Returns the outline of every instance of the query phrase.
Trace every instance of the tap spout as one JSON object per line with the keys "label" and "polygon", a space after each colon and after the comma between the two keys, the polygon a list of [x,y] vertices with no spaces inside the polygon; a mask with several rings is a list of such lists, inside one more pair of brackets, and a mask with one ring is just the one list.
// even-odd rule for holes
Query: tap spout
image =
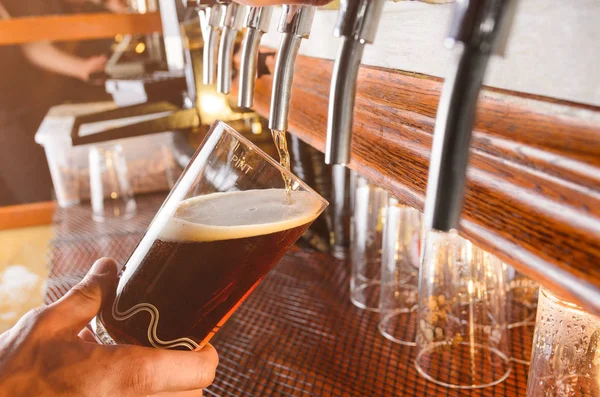
{"label": "tap spout", "polygon": [[260,41],[264,33],[268,31],[272,13],[272,7],[251,7],[248,12],[244,25],[247,29],[242,44],[239,85],[238,106],[249,108],[253,106],[255,80],[257,77],[257,66]]}
{"label": "tap spout", "polygon": [[272,93],[269,126],[270,130],[283,131],[287,131],[288,127],[288,120],[295,63],[299,50],[302,39],[309,37],[310,30],[315,12],[315,6],[310,6],[284,5],[281,19],[278,27],[278,31],[283,34],[282,40],[279,49],[274,72]]}
{"label": "tap spout", "polygon": [[210,85],[215,83],[216,67],[216,63],[217,59],[216,54],[221,34],[221,31],[219,27],[222,12],[222,6],[219,4],[214,4],[207,12],[206,16],[207,22],[203,31],[204,42],[203,53],[203,85]]}
{"label": "tap spout", "polygon": [[334,32],[334,36],[341,37],[341,45],[336,59],[331,83],[325,158],[327,164],[346,164],[350,161],[351,153],[351,144],[353,129],[353,118],[355,97],[359,70],[365,44],[373,43],[382,13],[385,0],[342,0],[337,23]]}
{"label": "tap spout", "polygon": [[342,37],[342,42],[334,66],[330,92],[325,158],[326,164],[339,164],[344,165],[349,163],[351,152],[351,144],[353,128],[353,115],[358,73],[365,44],[347,37]]}
{"label": "tap spout", "polygon": [[445,42],[453,48],[453,57],[443,87],[436,118],[430,164],[424,216],[425,226],[429,229],[447,231],[458,228],[464,197],[469,150],[478,97],[490,56],[496,52],[503,51],[503,40],[507,38],[506,30],[512,20],[516,0],[460,0],[456,3],[455,17],[450,36]]}
{"label": "tap spout", "polygon": [[243,20],[246,8],[245,6],[232,2],[225,6],[222,35],[218,51],[217,84],[217,91],[224,94],[228,94],[231,90],[233,53],[235,41],[238,33],[242,28]]}

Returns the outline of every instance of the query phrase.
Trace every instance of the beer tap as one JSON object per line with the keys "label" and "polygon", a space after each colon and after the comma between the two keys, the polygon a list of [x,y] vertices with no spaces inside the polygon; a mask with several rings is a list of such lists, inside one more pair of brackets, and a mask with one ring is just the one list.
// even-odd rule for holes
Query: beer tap
{"label": "beer tap", "polygon": [[334,31],[334,37],[341,37],[341,45],[335,62],[330,92],[325,160],[329,164],[347,164],[350,160],[354,105],[358,73],[365,44],[373,44],[385,0],[341,0],[339,15]]}
{"label": "beer tap", "polygon": [[278,28],[278,32],[283,33],[282,39],[277,57],[274,73],[269,124],[269,128],[273,131],[287,131],[288,127],[288,120],[295,63],[302,39],[308,38],[316,10],[314,6],[284,5],[282,11],[280,22]]}
{"label": "beer tap", "polygon": [[205,15],[205,20],[201,22],[203,29],[204,46],[203,49],[203,85],[210,85],[215,83],[216,67],[217,58],[216,55],[219,41],[221,34],[220,25],[222,17],[223,4],[214,4],[207,11]]}
{"label": "beer tap", "polygon": [[268,31],[269,26],[272,14],[272,7],[250,7],[244,25],[246,30],[242,45],[239,86],[238,106],[249,108],[253,106],[255,82],[257,75],[257,67],[259,47],[262,35]]}
{"label": "beer tap", "polygon": [[235,2],[223,2],[221,23],[222,31],[218,52],[217,81],[217,91],[224,94],[228,94],[231,90],[233,51],[236,37],[238,33],[242,28],[246,7]]}
{"label": "beer tap", "polygon": [[509,32],[514,16],[517,0],[457,0],[450,33],[445,43],[453,52],[449,69],[443,87],[436,118],[430,164],[424,216],[425,227],[429,230],[447,232],[458,227],[464,196],[469,149],[478,96],[489,59],[492,54],[503,55]]}

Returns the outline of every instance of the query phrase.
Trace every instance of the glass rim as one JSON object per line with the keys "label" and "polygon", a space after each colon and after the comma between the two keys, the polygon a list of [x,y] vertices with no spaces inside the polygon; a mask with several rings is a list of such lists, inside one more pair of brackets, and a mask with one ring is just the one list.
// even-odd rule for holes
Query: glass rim
{"label": "glass rim", "polygon": [[[582,307],[570,301],[566,300],[553,292],[542,286],[540,289],[540,293],[542,294],[553,303],[560,305],[570,310],[576,311],[586,315],[591,315],[591,313],[586,312]],[[539,308],[539,303],[538,306]]]}
{"label": "glass rim", "polygon": [[201,145],[202,147],[215,132],[215,128],[217,125],[223,128],[223,132],[229,133],[237,138],[241,142],[256,152],[269,163],[277,168],[282,173],[289,177],[290,177],[312,195],[317,197],[323,205],[325,207],[329,206],[329,202],[316,191],[292,172],[287,170],[277,161],[237,131],[222,120],[215,120],[213,123],[209,132],[204,138]]}

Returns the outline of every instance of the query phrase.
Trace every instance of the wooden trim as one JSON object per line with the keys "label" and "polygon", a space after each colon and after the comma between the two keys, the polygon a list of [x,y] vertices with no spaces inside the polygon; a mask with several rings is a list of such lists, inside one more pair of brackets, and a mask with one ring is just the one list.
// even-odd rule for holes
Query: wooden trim
{"label": "wooden trim", "polygon": [[116,14],[106,13],[51,16],[16,18],[8,20],[0,20],[0,45],[10,45],[41,41],[61,41],[84,40],[113,37],[118,34],[146,34],[156,32],[160,32],[162,28],[160,14],[156,12],[142,14]]}
{"label": "wooden trim", "polygon": [[[460,227],[463,235],[535,279],[578,302],[594,313],[600,313],[600,108],[580,106],[539,98],[522,97],[517,94],[485,89],[480,98],[469,166],[466,199]],[[350,166],[388,190],[408,204],[422,210],[427,179],[432,135],[442,82],[436,78],[371,67],[364,67],[360,70],[354,120],[353,156]],[[300,56],[296,64],[290,116],[290,131],[319,150],[324,150],[329,90],[333,61]],[[262,115],[269,115],[272,76],[268,74],[259,78],[256,86],[255,109]],[[264,48],[259,70],[272,71],[274,64],[274,50]]]}
{"label": "wooden trim", "polygon": [[12,229],[25,227],[51,224],[56,207],[56,202],[42,202],[40,203],[36,203],[4,207],[0,207],[0,230]]}

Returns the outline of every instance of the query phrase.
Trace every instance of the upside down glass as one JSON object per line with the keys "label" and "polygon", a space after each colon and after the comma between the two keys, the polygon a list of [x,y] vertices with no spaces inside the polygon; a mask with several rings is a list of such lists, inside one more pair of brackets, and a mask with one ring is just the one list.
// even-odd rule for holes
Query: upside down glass
{"label": "upside down glass", "polygon": [[501,263],[497,258],[458,236],[454,230],[448,233],[431,230],[425,233],[419,283],[418,300],[417,356],[415,362],[418,372],[431,381],[447,387],[465,389],[483,388],[495,385],[505,380],[511,372],[509,341],[507,331],[505,300],[506,287]]}
{"label": "upside down glass", "polygon": [[600,397],[600,317],[587,313],[580,307],[573,303],[563,299],[542,287],[539,294],[539,299],[534,340],[528,382],[527,397]]}
{"label": "upside down glass", "polygon": [[[158,212],[141,241],[125,265],[120,275],[116,293],[102,309],[95,322],[95,331],[101,342],[109,344],[132,344],[154,347],[193,350],[202,348],[235,310],[326,207],[328,203],[309,187],[238,133],[220,121],[214,124],[196,153]],[[283,175],[292,179],[291,204],[286,202]]]}
{"label": "upside down glass", "polygon": [[383,229],[387,204],[387,191],[371,183],[365,178],[358,176],[355,182],[355,186],[351,230],[351,264],[352,270],[350,282],[350,298],[352,303],[359,308],[377,312],[379,308],[379,304],[381,277],[381,262]]}
{"label": "upside down glass", "polygon": [[393,342],[414,347],[417,323],[417,300],[419,264],[421,239],[421,215],[419,211],[413,208],[400,204],[396,198],[392,197],[388,200],[386,219],[384,226],[381,273],[381,290],[379,307],[380,313],[378,328],[382,335]]}

